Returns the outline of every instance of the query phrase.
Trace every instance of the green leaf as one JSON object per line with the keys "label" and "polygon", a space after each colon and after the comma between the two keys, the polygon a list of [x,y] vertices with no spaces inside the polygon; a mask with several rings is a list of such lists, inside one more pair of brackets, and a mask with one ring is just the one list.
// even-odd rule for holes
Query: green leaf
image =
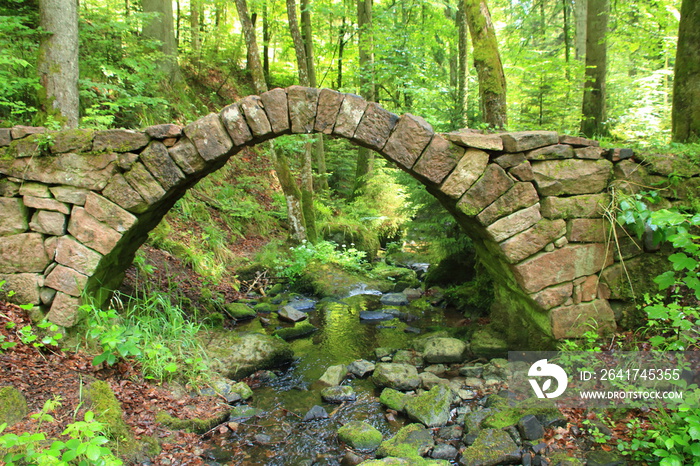
{"label": "green leaf", "polygon": [[86,457],[92,461],[96,461],[100,457],[101,451],[100,447],[96,445],[89,444],[86,449],[85,454]]}
{"label": "green leaf", "polygon": [[657,276],[653,281],[658,284],[660,291],[668,288],[675,284],[676,280],[673,271],[669,271]]}
{"label": "green leaf", "polygon": [[674,270],[678,271],[683,270],[693,270],[698,266],[698,262],[692,258],[681,252],[672,254],[669,258],[673,265]]}
{"label": "green leaf", "polygon": [[178,367],[176,363],[172,362],[164,366],[164,370],[171,373],[176,372]]}

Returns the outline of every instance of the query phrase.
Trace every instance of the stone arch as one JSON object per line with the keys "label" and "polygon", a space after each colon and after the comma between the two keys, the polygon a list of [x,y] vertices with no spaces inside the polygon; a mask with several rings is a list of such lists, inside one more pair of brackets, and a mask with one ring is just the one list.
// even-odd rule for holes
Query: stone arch
{"label": "stone arch", "polygon": [[48,134],[30,134],[44,129],[23,127],[0,130],[0,210],[4,219],[0,225],[0,276],[22,291],[16,299],[46,306],[50,320],[67,327],[76,323],[79,300],[85,294],[104,300],[106,291],[116,288],[148,234],[181,196],[200,179],[221,167],[245,146],[252,146],[284,134],[324,133],[374,150],[419,180],[453,215],[473,240],[480,256],[494,279],[496,300],[492,314],[493,329],[521,348],[550,347],[555,339],[580,336],[592,318],[603,328],[616,325],[605,286],[599,286],[598,275],[614,258],[605,241],[602,208],[610,202],[606,191],[614,168],[597,142],[546,131],[486,134],[468,130],[438,135],[424,119],[410,114],[398,116],[358,96],[330,90],[293,86],[247,97],[186,126],[157,125],[140,132],[124,130],[74,130]]}

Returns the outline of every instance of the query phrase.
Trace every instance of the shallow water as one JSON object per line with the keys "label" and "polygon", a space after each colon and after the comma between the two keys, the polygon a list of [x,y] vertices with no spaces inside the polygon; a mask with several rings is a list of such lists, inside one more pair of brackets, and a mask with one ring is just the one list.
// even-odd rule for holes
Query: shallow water
{"label": "shallow water", "polygon": [[[279,373],[277,378],[254,390],[254,395],[249,405],[264,410],[266,414],[239,423],[235,432],[217,436],[208,455],[219,464],[242,465],[338,465],[345,451],[336,438],[337,429],[351,420],[363,420],[377,427],[387,439],[403,425],[403,420],[387,420],[384,407],[377,401],[379,392],[369,380],[347,378],[343,383],[353,387],[357,395],[357,401],[336,405],[322,402],[320,392],[325,386],[316,382],[330,365],[347,364],[357,359],[375,360],[374,349],[380,347],[405,349],[416,336],[415,329],[424,330],[438,326],[447,326],[464,317],[457,313],[426,306],[382,306],[377,293],[364,292],[340,299],[323,299],[309,315],[309,321],[320,329],[310,336],[291,341],[297,360],[289,369]],[[379,322],[360,321],[360,311],[390,310],[401,317]],[[304,415],[315,405],[320,405],[329,413],[329,419],[302,422]],[[275,324],[263,329],[257,319],[240,329],[273,332]]]}

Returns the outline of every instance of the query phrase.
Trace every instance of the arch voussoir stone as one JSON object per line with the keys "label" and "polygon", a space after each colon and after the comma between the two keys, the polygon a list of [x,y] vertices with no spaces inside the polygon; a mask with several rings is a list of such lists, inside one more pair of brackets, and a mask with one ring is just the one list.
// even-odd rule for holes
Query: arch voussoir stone
{"label": "arch voussoir stone", "polygon": [[549,347],[555,339],[580,336],[592,319],[605,328],[616,325],[607,299],[611,291],[599,283],[598,274],[613,263],[614,255],[605,241],[603,211],[611,199],[606,190],[611,181],[613,163],[602,156],[615,157],[590,140],[543,131],[484,134],[469,129],[440,135],[423,118],[409,114],[399,116],[357,95],[293,85],[244,98],[185,126],[155,125],[141,132],[126,130],[77,130],[54,133],[55,146],[41,150],[37,137],[45,128],[0,129],[0,279],[22,290],[17,295],[45,308],[49,319],[65,327],[76,323],[78,305],[83,295],[105,300],[105,290],[115,289],[139,246],[171,207],[198,180],[217,169],[240,150],[284,134],[318,133],[341,138],[374,150],[420,181],[452,214],[472,239],[481,260],[494,278],[496,299],[489,336],[500,332],[509,343],[520,347]]}

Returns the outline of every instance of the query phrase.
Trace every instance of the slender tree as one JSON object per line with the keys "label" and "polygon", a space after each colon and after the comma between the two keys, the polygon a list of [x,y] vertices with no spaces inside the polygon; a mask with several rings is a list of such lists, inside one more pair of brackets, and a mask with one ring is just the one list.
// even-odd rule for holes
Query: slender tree
{"label": "slender tree", "polygon": [[575,56],[577,60],[584,60],[586,55],[586,40],[587,20],[588,0],[574,0],[574,7],[573,12],[575,20]]}
{"label": "slender tree", "polygon": [[608,25],[609,7],[609,0],[589,0],[588,4],[586,54],[586,65],[582,112],[581,133],[589,137],[607,134],[606,119],[606,85],[607,63],[607,46],[606,41]]}
{"label": "slender tree", "polygon": [[[375,80],[374,77],[374,49],[372,27],[372,0],[357,0],[357,12],[359,40],[358,39],[360,73],[359,77],[360,93],[364,98],[370,101],[377,100]],[[373,168],[374,152],[366,148],[360,147],[358,152],[355,177],[352,196],[355,197],[364,186],[366,181],[366,178]]]}
{"label": "slender tree", "polygon": [[261,93],[267,91],[267,86],[262,66],[254,27],[249,14],[246,0],[235,0],[236,6],[247,46],[248,68],[250,71],[253,79],[253,83],[257,93]]}
{"label": "slender tree", "polygon": [[199,53],[201,45],[200,30],[200,4],[199,0],[190,0],[190,15],[189,17],[190,21],[191,43],[192,51],[197,57]]}
{"label": "slender tree", "polygon": [[78,50],[78,0],[40,0],[39,4],[40,12],[40,25],[45,32],[42,36],[37,67],[41,85],[39,101],[45,114],[60,122],[64,128],[77,128],[79,117],[79,104],[78,81],[79,73]]}
{"label": "slender tree", "polygon": [[465,0],[458,0],[458,6],[456,18],[458,30],[458,70],[457,74],[458,98],[458,113],[460,116],[460,127],[467,127],[467,114],[468,104],[467,102],[468,92],[468,26],[466,21],[465,6]]}
{"label": "slender tree", "polygon": [[672,132],[673,140],[677,142],[687,142],[700,140],[700,3],[696,0],[683,0],[681,8],[681,17],[680,21],[674,75],[674,86],[672,116]]}
{"label": "slender tree", "polygon": [[159,68],[169,76],[171,83],[176,83],[180,82],[182,78],[177,60],[177,48],[173,20],[173,13],[172,2],[169,0],[142,0],[142,7],[144,12],[153,14],[151,20],[146,23],[143,28],[143,35],[160,42],[160,50],[163,54],[164,58],[159,62]]}
{"label": "slender tree", "polygon": [[486,0],[465,0],[465,13],[473,45],[474,64],[478,74],[480,102],[484,122],[493,128],[502,129],[507,123],[506,90],[506,82],[495,32]]}
{"label": "slender tree", "polygon": [[302,86],[309,86],[310,84],[308,68],[308,63],[306,55],[306,50],[298,23],[296,9],[296,0],[286,0],[286,4],[289,29],[293,41],[295,52],[299,77],[299,81]]}

